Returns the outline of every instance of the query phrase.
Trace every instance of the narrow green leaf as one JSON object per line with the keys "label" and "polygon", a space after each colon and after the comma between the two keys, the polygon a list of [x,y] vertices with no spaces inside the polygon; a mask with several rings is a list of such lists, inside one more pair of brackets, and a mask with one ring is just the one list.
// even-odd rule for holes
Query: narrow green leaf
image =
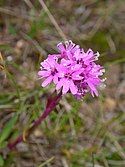
{"label": "narrow green leaf", "polygon": [[0,167],[3,167],[4,163],[3,157],[0,155]]}
{"label": "narrow green leaf", "polygon": [[0,146],[2,142],[7,139],[7,138],[10,134],[12,130],[14,125],[15,125],[16,122],[18,117],[16,113],[9,121],[10,122],[7,122],[2,131],[0,135]]}

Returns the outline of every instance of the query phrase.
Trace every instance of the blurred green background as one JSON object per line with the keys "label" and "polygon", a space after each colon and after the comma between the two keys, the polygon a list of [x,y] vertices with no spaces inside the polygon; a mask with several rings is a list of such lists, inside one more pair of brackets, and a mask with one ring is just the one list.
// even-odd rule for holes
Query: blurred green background
{"label": "blurred green background", "polygon": [[[0,89],[0,166],[5,167],[125,167],[125,63],[125,0],[33,0],[0,0]],[[24,133],[30,125],[43,111],[45,107],[47,98],[54,89],[53,87],[48,87],[44,89],[40,86],[40,82],[37,77],[37,72],[39,69],[40,62],[44,60],[48,54],[57,52],[56,45],[61,41],[65,40],[65,38],[78,44],[86,50],[91,47],[95,52],[99,51],[101,55],[99,61],[106,69],[106,75],[107,80],[105,89],[100,90],[100,96],[94,99],[89,95],[85,97],[82,101],[78,101],[70,95],[66,95],[60,102],[60,103],[47,119],[31,134],[29,140],[24,143],[19,144],[16,149],[10,152],[6,148],[8,141],[12,140],[20,134]]]}

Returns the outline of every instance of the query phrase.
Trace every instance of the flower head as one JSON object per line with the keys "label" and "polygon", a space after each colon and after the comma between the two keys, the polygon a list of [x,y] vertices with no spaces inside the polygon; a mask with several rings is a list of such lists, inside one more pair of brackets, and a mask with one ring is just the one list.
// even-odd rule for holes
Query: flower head
{"label": "flower head", "polygon": [[97,88],[103,83],[104,79],[101,78],[104,72],[104,68],[101,66],[95,63],[96,59],[97,61],[100,53],[95,53],[90,49],[86,52],[82,49],[81,49],[79,45],[75,45],[72,41],[67,41],[64,43],[59,43],[57,46],[59,53],[57,54],[49,55],[48,58],[41,63],[40,71],[38,72],[38,76],[44,80],[42,84],[42,88],[53,82],[56,86],[56,90],[62,89],[62,94],[71,93],[76,97],[81,98],[88,92],[90,92],[93,97],[94,95],[98,96],[98,93]]}

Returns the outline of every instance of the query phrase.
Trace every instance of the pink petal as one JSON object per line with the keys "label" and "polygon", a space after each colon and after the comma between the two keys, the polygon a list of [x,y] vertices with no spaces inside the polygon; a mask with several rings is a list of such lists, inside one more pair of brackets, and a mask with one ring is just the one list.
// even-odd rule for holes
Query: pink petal
{"label": "pink petal", "polygon": [[56,86],[56,90],[58,90],[62,87],[64,82],[62,81],[65,79],[60,79],[60,81],[58,82]]}
{"label": "pink petal", "polygon": [[92,49],[87,49],[89,50],[85,53],[90,57],[94,56],[94,51],[93,53]]}
{"label": "pink petal", "polygon": [[59,43],[57,46],[60,51],[62,52],[66,49],[65,48],[63,44],[64,43]]}
{"label": "pink petal", "polygon": [[72,74],[72,79],[75,80],[82,80],[84,78],[81,76],[78,75],[80,74],[75,73]]}
{"label": "pink petal", "polygon": [[48,69],[49,65],[47,61],[48,60],[44,60],[44,61],[40,63],[42,67],[43,66],[45,69],[47,67]]}
{"label": "pink petal", "polygon": [[94,91],[95,90],[95,86],[90,82],[92,81],[87,80],[88,85],[90,88],[90,89]]}
{"label": "pink petal", "polygon": [[66,66],[72,63],[71,62],[70,60],[62,59],[61,62],[62,65]]}
{"label": "pink petal", "polygon": [[70,90],[73,95],[77,94],[78,89],[77,88],[73,82],[74,81],[70,81]]}
{"label": "pink petal", "polygon": [[84,69],[80,69],[79,71],[72,73],[72,79],[75,80],[79,80],[83,79],[83,77],[79,75],[84,71]]}
{"label": "pink petal", "polygon": [[73,56],[71,52],[72,51],[67,51],[67,55],[70,60],[72,60]]}
{"label": "pink petal", "polygon": [[91,94],[94,98],[95,95],[98,96],[98,91],[96,89],[95,91],[91,91]]}
{"label": "pink petal", "polygon": [[78,46],[77,44],[76,46],[72,48],[72,52],[73,54],[76,50],[80,48],[79,44]]}
{"label": "pink petal", "polygon": [[39,71],[38,74],[38,76],[48,77],[51,73],[50,71]]}
{"label": "pink petal", "polygon": [[60,77],[63,77],[66,72],[67,72],[67,68],[61,64],[57,64],[56,68],[60,75]]}
{"label": "pink petal", "polygon": [[75,71],[76,70],[80,70],[82,66],[83,65],[77,64],[75,65],[74,66]]}
{"label": "pink petal", "polygon": [[61,57],[61,54],[51,54],[53,55],[49,54],[48,57],[56,60]]}
{"label": "pink petal", "polygon": [[54,68],[56,63],[55,59],[50,57],[48,57],[48,63],[52,69],[53,68]]}
{"label": "pink petal", "polygon": [[94,93],[97,97],[98,96],[98,92],[96,88],[93,83],[90,83],[92,82],[88,80],[87,82],[89,87],[90,87],[92,96],[94,97]]}
{"label": "pink petal", "polygon": [[90,49],[85,53],[84,60],[87,60],[95,56],[94,55],[94,54],[92,50]]}
{"label": "pink petal", "polygon": [[51,82],[53,78],[52,76],[49,76],[47,79],[46,78],[42,84],[42,87],[44,87],[51,83]]}
{"label": "pink petal", "polygon": [[98,93],[97,88],[94,92],[97,97],[98,95]]}
{"label": "pink petal", "polygon": [[80,59],[78,58],[82,58],[78,56],[80,56],[80,49],[77,49],[74,54],[74,55],[77,61],[78,60]]}
{"label": "pink petal", "polygon": [[69,80],[65,79],[65,82],[63,84],[63,88],[62,93],[65,94],[69,91],[69,88],[70,84]]}
{"label": "pink petal", "polygon": [[68,42],[67,49],[70,50],[76,45],[70,40]]}
{"label": "pink petal", "polygon": [[53,81],[56,85],[58,82],[58,76],[56,74],[53,79]]}

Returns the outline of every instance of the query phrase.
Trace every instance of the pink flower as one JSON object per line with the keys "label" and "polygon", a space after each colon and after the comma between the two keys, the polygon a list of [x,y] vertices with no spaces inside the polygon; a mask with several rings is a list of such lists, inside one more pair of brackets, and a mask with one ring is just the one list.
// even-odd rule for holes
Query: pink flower
{"label": "pink flower", "polygon": [[79,45],[75,45],[71,40],[67,41],[66,41],[64,45],[61,41],[57,46],[58,48],[62,58],[67,58],[65,59],[69,58],[67,59],[72,59],[73,55],[76,50],[79,50],[80,46]]}
{"label": "pink flower", "polygon": [[84,73],[84,82],[87,83],[89,88],[92,95],[93,97],[94,95],[98,96],[97,86],[98,87],[103,82],[101,78],[99,77],[103,75],[103,71],[104,73],[105,71],[100,65],[96,65],[93,61],[93,63],[91,63],[85,68]]}
{"label": "pink flower", "polygon": [[38,76],[41,78],[45,78],[44,82],[42,83],[42,87],[44,87],[51,83],[53,81],[55,84],[58,83],[58,77],[57,73],[56,68],[57,63],[55,57],[49,56],[47,59],[42,62],[41,63],[41,69],[38,73]]}
{"label": "pink flower", "polygon": [[59,79],[60,77],[59,81],[56,86],[56,90],[59,90],[62,86],[63,90],[62,88],[62,93],[65,94],[69,91],[73,94],[73,95],[77,93],[78,90],[76,84],[75,86],[74,81],[79,80],[81,80],[83,77],[79,75],[82,73],[81,65],[76,64],[72,66],[73,65],[68,66],[68,67],[61,64],[60,65],[59,64],[57,68],[58,74]]}
{"label": "pink flower", "polygon": [[64,43],[59,43],[57,46],[59,50],[58,54],[49,55],[48,58],[41,63],[40,71],[38,73],[39,77],[43,79],[44,79],[42,86],[44,87],[53,82],[56,86],[56,90],[62,89],[62,94],[71,93],[76,97],[78,98],[82,98],[88,92],[90,92],[94,97],[94,95],[98,96],[98,92],[97,88],[103,83],[104,79],[101,78],[104,72],[104,68],[101,66],[96,64],[95,61],[98,60],[99,54],[99,52],[95,53],[90,49],[86,52],[82,49],[81,49],[79,45],[75,45],[72,41],[67,41]]}

